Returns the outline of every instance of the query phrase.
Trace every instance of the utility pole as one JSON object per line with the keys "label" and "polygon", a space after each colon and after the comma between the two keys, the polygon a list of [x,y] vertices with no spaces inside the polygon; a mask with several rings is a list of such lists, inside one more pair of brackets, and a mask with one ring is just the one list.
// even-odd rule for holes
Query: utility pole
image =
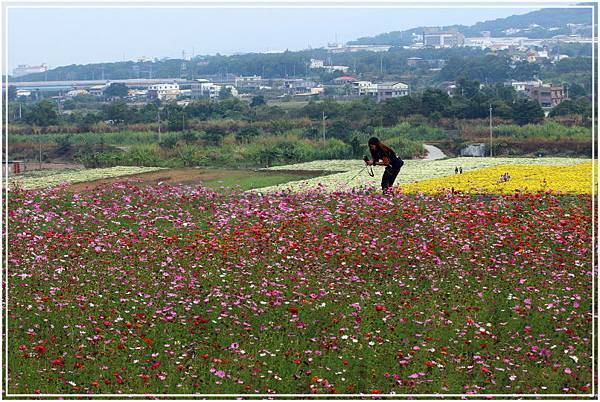
{"label": "utility pole", "polygon": [[322,113],[322,132],[323,142],[325,142],[325,121],[326,117],[324,111]]}
{"label": "utility pole", "polygon": [[161,141],[161,127],[160,112],[160,108],[158,108],[157,118],[158,122],[158,138],[159,144]]}
{"label": "utility pole", "polygon": [[490,138],[490,157],[494,156],[493,155],[493,151],[492,132],[492,109],[491,103],[489,108],[490,116],[489,124]]}

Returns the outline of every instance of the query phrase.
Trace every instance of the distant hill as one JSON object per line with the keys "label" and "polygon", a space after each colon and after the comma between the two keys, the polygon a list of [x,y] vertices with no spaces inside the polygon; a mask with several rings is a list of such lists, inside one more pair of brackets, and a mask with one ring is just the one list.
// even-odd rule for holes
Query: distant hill
{"label": "distant hill", "polygon": [[[245,75],[260,75],[267,78],[282,77],[315,73],[307,68],[310,58],[327,59],[335,65],[353,66],[356,73],[375,77],[383,66],[388,74],[402,75],[405,71],[407,58],[413,56],[431,59],[447,59],[453,56],[458,57],[474,56],[477,51],[469,48],[409,50],[395,47],[385,54],[385,59],[382,63],[381,54],[370,52],[328,54],[325,49],[317,49],[269,54],[261,53],[252,53],[230,56],[215,55],[198,57],[193,60],[169,59],[139,62],[121,62],[63,66],[41,73],[37,73],[11,78],[12,82],[27,81],[96,80],[100,79],[161,78],[183,77],[192,78],[215,76],[223,77],[228,74]],[[467,36],[480,36],[482,31],[490,31],[493,36],[507,36],[502,31],[512,28],[519,31],[510,35],[534,37],[549,37],[560,34],[571,33],[571,28],[566,24],[591,24],[591,14],[589,9],[561,8],[563,9],[543,9],[525,14],[478,23],[471,26],[457,25],[452,26]],[[423,27],[408,30],[385,33],[372,37],[360,38],[350,44],[374,44],[407,45],[412,43],[414,35],[422,35]],[[591,45],[582,50],[577,48],[572,55],[587,56],[591,51]],[[591,27],[580,26],[581,34],[591,34]]]}
{"label": "distant hill", "polygon": [[[578,8],[549,8],[535,11],[526,14],[513,16],[477,23],[471,26],[459,25],[446,26],[441,29],[455,28],[468,37],[481,36],[481,32],[488,31],[494,36],[525,36],[531,38],[550,38],[556,35],[573,33],[568,24],[581,24],[590,26],[573,28],[581,35],[591,35],[592,18],[590,9]],[[397,31],[381,34],[371,37],[362,37],[348,44],[383,44],[400,46],[412,44],[413,34],[419,35],[423,32],[424,26],[403,31]],[[516,32],[503,32],[510,29]]]}

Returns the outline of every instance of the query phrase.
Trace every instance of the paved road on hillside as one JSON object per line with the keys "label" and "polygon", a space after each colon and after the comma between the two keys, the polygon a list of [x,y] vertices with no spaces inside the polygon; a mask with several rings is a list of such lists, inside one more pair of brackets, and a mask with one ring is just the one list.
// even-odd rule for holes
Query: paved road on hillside
{"label": "paved road on hillside", "polygon": [[446,157],[446,155],[438,148],[432,145],[423,144],[423,145],[427,151],[427,156],[423,159],[430,160],[441,159]]}

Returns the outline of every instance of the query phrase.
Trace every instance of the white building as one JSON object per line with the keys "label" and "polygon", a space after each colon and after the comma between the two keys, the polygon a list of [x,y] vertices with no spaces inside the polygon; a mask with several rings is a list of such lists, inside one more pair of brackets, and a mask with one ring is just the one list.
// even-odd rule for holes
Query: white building
{"label": "white building", "polygon": [[525,92],[527,88],[532,87],[539,87],[543,84],[542,80],[537,79],[539,80],[525,81],[511,81],[510,84],[517,92]]}
{"label": "white building", "polygon": [[204,79],[200,80],[196,80],[199,82],[191,84],[191,90],[190,94],[193,99],[204,98],[215,99],[219,97],[222,88],[226,88],[230,90],[232,97],[239,97],[239,93],[237,89],[234,85],[219,85]]}
{"label": "white building", "polygon": [[324,66],[324,62],[323,60],[315,59],[310,59],[310,63],[309,68],[312,69],[323,68]]}
{"label": "white building", "polygon": [[18,68],[13,69],[13,73],[12,76],[15,77],[23,76],[28,74],[45,72],[49,69],[47,64],[43,64],[39,66],[31,66],[22,64],[17,67]]}
{"label": "white building", "polygon": [[82,89],[75,89],[67,92],[66,95],[68,97],[72,97],[89,94],[90,93],[86,90]]}
{"label": "white building", "polygon": [[17,97],[30,97],[31,95],[31,90],[21,89],[17,89],[16,94]]}
{"label": "white building", "polygon": [[252,75],[254,76],[240,76],[235,78],[235,85],[236,87],[245,88],[258,88],[262,84],[263,80],[261,76],[257,75]]}
{"label": "white building", "polygon": [[349,71],[350,67],[348,66],[340,66],[333,65],[329,66],[323,66],[323,68],[327,71],[333,73],[331,72],[339,71],[345,73]]}
{"label": "white building", "polygon": [[409,87],[407,84],[400,82],[392,82],[374,83],[367,81],[356,81],[351,84],[353,88],[359,96],[370,96],[376,98],[377,101],[382,101],[387,99],[410,95],[409,94]]}
{"label": "white building", "polygon": [[98,85],[95,85],[88,88],[88,92],[92,95],[98,96],[102,96],[104,91],[108,86],[110,84],[102,84]]}
{"label": "white building", "polygon": [[355,81],[352,83],[352,87],[355,93],[360,96],[364,96],[368,94],[369,89],[373,87],[373,83],[370,81]]}
{"label": "white building", "polygon": [[169,100],[173,100],[177,98],[180,94],[180,89],[178,83],[162,83],[149,86],[147,95],[149,99]]}

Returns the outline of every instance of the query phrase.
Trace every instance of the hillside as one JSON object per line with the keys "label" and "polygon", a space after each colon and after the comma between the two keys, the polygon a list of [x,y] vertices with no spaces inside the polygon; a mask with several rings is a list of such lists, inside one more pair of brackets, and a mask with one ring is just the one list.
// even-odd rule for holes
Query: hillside
{"label": "hillside", "polygon": [[[591,25],[592,21],[590,10],[581,8],[567,8],[561,9],[550,8],[534,11],[526,14],[513,16],[477,23],[471,26],[455,25],[442,27],[443,29],[456,28],[467,37],[480,36],[482,31],[490,31],[492,36],[526,36],[532,38],[550,38],[555,35],[570,34],[571,30],[566,24],[580,24]],[[401,46],[411,44],[413,34],[420,34],[425,27],[418,27],[407,30],[385,33],[370,37],[363,37],[348,43],[353,44],[384,44]],[[578,33],[587,35],[591,34],[591,29],[585,29]],[[520,30],[517,32],[502,32],[509,29]]]}

